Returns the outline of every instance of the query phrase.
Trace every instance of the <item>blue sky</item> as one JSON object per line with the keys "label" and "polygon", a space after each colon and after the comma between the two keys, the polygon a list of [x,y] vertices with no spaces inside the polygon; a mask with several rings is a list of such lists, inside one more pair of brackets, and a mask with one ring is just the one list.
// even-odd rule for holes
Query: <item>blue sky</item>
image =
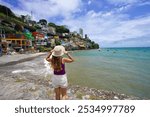
{"label": "blue sky", "polygon": [[101,47],[145,47],[150,46],[150,0],[0,0],[0,4],[5,5],[12,9],[13,12],[20,15],[22,14],[24,15],[29,14],[30,16],[32,10],[33,14],[32,19],[38,21],[43,18],[49,22],[53,22],[60,25],[67,25],[71,31],[78,31],[80,27],[84,30],[84,34],[88,34],[90,39],[100,44]]}

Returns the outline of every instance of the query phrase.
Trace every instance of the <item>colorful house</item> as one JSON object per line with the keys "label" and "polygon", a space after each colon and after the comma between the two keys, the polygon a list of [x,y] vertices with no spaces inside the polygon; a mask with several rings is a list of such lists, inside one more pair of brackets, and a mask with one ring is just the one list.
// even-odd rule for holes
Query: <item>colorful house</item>
{"label": "colorful house", "polygon": [[38,46],[43,45],[41,46],[46,46],[47,45],[47,41],[45,39],[45,35],[43,33],[37,32],[33,32],[32,35],[34,36],[35,40],[35,44]]}
{"label": "colorful house", "polygon": [[28,44],[24,35],[25,34],[6,34],[6,39],[5,37],[4,41],[5,39],[8,44],[9,45],[13,47],[23,47],[28,46]]}
{"label": "colorful house", "polygon": [[39,32],[32,32],[32,34],[35,39],[36,40],[42,39],[40,40],[44,39],[45,35]]}

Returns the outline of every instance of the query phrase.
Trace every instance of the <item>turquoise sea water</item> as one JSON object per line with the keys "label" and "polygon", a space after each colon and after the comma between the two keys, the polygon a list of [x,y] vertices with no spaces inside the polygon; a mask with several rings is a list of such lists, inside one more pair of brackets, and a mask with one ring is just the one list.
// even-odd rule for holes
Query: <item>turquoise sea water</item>
{"label": "turquoise sea water", "polygon": [[123,93],[129,95],[137,96],[143,98],[150,99],[150,48],[104,48],[99,51],[97,50],[91,50],[75,51],[71,53],[74,58],[75,58],[75,62],[71,64],[67,64],[68,78],[70,83],[72,84],[76,84],[105,90],[114,91],[121,93]]}

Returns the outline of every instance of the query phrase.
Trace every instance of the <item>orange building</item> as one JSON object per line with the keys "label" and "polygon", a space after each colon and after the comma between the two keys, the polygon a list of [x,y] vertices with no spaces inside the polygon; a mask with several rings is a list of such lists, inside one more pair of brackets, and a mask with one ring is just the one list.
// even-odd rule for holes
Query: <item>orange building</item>
{"label": "orange building", "polygon": [[40,39],[44,39],[44,34],[43,34],[39,32],[32,32],[33,37],[37,40]]}
{"label": "orange building", "polygon": [[11,44],[19,47],[28,46],[27,44],[27,40],[24,35],[25,34],[7,34],[5,39],[8,44]]}

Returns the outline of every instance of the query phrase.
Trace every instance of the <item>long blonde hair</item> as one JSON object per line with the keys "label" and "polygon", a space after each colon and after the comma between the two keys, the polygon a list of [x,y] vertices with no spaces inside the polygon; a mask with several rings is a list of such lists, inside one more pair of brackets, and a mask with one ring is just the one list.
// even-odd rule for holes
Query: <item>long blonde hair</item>
{"label": "long blonde hair", "polygon": [[51,65],[54,70],[58,71],[62,70],[62,57],[60,56],[61,57],[52,56],[52,58]]}

